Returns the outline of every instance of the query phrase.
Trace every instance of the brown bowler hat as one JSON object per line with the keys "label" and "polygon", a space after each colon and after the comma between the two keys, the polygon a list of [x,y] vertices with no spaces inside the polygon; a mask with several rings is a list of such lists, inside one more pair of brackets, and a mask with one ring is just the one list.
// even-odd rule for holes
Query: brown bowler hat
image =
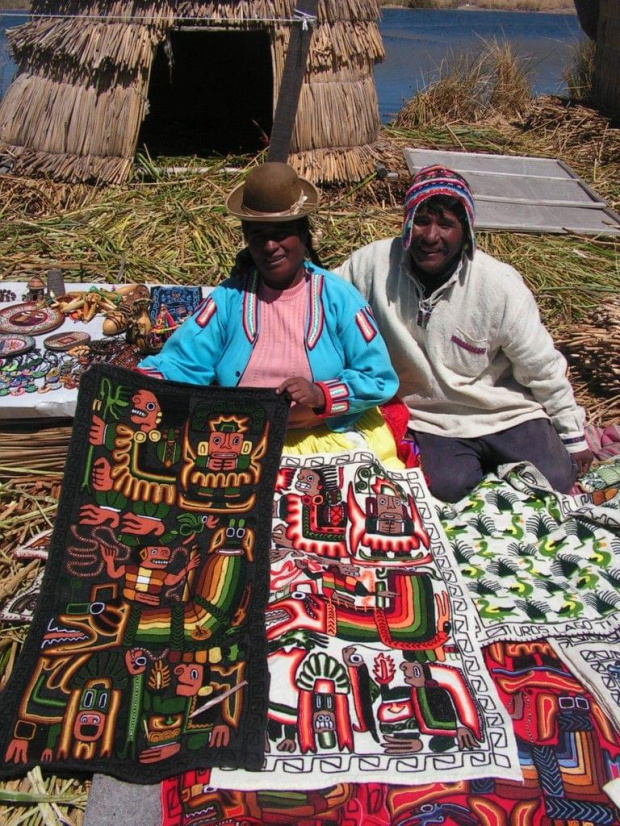
{"label": "brown bowler hat", "polygon": [[235,188],[229,195],[226,201],[226,207],[230,213],[243,221],[256,222],[283,222],[292,221],[309,214],[317,208],[319,199],[319,190],[309,181],[299,177],[292,167],[283,162],[266,162],[262,166],[254,168],[247,177],[244,183]]}

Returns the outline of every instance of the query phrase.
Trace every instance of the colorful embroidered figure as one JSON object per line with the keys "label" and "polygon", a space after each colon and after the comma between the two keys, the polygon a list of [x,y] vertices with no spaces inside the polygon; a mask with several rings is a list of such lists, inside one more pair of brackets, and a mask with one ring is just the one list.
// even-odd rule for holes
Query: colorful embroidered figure
{"label": "colorful embroidered figure", "polygon": [[244,439],[244,435],[247,431],[247,420],[240,419],[235,417],[221,417],[208,423],[211,431],[207,442],[199,443],[197,466],[204,464],[207,469],[215,471],[245,470],[249,464],[248,454],[251,449],[251,442]]}
{"label": "colorful embroidered figure", "polygon": [[334,658],[322,652],[310,654],[301,665],[296,680],[299,690],[298,726],[300,748],[302,753],[335,748],[353,750],[353,737],[348,706],[349,682],[344,667]]}
{"label": "colorful embroidered figure", "polygon": [[405,684],[411,687],[411,697],[413,712],[421,733],[430,735],[429,745],[430,751],[441,752],[456,746],[461,750],[476,748],[482,739],[479,716],[472,696],[459,670],[443,664],[406,661],[400,664]]}
{"label": "colorful embroidered figure", "polygon": [[342,497],[343,480],[342,469],[332,466],[323,466],[314,468],[302,468],[298,471],[292,492],[282,495],[275,504],[275,515],[287,522],[285,536],[291,547],[332,559],[341,559],[348,555],[345,540],[345,532],[347,521],[347,507]]}
{"label": "colorful embroidered figure", "polygon": [[358,564],[375,566],[378,562],[387,567],[400,567],[405,561],[417,566],[432,562],[429,552],[430,540],[417,507],[411,495],[407,495],[397,482],[386,477],[379,465],[365,465],[356,472],[355,481],[348,486],[347,503],[350,524],[347,539],[348,545]]}
{"label": "colorful embroidered figure", "polygon": [[188,510],[207,510],[218,513],[234,512],[246,512],[252,508],[254,501],[251,486],[257,483],[260,477],[260,460],[264,453],[270,423],[264,421],[264,415],[252,415],[255,411],[251,409],[243,415],[214,415],[207,405],[194,409],[191,423],[193,429],[208,433],[208,438],[183,442],[183,466],[180,474],[181,488],[179,495],[179,504]]}
{"label": "colorful embroidered figure", "polygon": [[140,551],[140,565],[122,563],[117,565],[115,549],[107,545],[101,545],[101,553],[106,566],[107,575],[113,579],[125,578],[122,596],[130,602],[137,602],[151,606],[158,606],[164,594],[164,588],[176,585],[201,564],[200,556],[196,553],[191,553],[187,563],[175,574],[167,570],[172,558],[171,548],[164,546],[148,546]]}

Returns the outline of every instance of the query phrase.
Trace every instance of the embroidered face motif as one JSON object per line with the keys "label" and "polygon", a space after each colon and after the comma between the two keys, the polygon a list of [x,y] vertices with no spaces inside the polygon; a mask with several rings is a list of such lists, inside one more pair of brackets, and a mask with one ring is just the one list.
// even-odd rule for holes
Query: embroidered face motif
{"label": "embroidered face motif", "polygon": [[441,276],[449,270],[461,255],[465,237],[463,228],[457,216],[453,211],[446,209],[431,212],[423,206],[419,207],[414,216],[409,253],[416,267],[425,274],[432,276]]}
{"label": "embroidered face motif", "polygon": [[301,237],[299,228],[295,222],[284,222],[282,223],[250,223],[245,225],[244,230],[245,238],[252,258],[264,282],[273,289],[281,290],[296,285],[304,275],[303,264],[305,254],[305,239]]}
{"label": "embroidered face motif", "polygon": [[155,428],[160,419],[161,408],[157,399],[154,394],[147,390],[141,389],[132,396],[132,409],[130,418],[133,423],[139,425],[141,430],[146,432]]}
{"label": "embroidered face motif", "polygon": [[303,468],[299,471],[295,489],[308,496],[314,496],[319,494],[323,486],[319,475],[317,472],[310,469]]}
{"label": "embroidered face motif", "polygon": [[177,695],[189,697],[197,695],[202,685],[202,681],[204,673],[204,666],[200,664],[190,663],[181,663],[173,669],[178,681],[175,691]]}
{"label": "embroidered face motif", "polygon": [[163,546],[150,546],[143,549],[140,554],[141,560],[141,567],[151,569],[165,568],[169,564],[171,553],[170,548]]}

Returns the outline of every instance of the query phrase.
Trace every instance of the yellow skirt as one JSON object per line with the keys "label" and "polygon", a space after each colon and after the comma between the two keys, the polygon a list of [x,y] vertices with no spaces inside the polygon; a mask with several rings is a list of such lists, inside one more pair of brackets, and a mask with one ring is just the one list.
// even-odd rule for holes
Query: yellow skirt
{"label": "yellow skirt", "polygon": [[398,458],[396,444],[389,428],[377,407],[367,410],[354,424],[349,431],[341,432],[332,431],[324,425],[311,429],[289,429],[285,436],[283,454],[295,455],[306,454],[331,454],[358,449],[370,449],[385,467],[393,469],[401,469],[405,467],[404,463]]}

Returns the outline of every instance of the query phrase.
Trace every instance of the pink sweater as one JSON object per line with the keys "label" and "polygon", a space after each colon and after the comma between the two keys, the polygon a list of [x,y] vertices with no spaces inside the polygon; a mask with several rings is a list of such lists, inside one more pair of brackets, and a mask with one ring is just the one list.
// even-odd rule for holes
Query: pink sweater
{"label": "pink sweater", "polygon": [[[277,388],[285,379],[296,376],[303,377],[312,383],[313,379],[305,349],[305,331],[308,295],[306,277],[300,283],[289,289],[276,290],[261,282],[259,289],[259,334],[248,363],[237,386]],[[292,405],[289,428],[313,427],[324,423],[309,408]]]}

